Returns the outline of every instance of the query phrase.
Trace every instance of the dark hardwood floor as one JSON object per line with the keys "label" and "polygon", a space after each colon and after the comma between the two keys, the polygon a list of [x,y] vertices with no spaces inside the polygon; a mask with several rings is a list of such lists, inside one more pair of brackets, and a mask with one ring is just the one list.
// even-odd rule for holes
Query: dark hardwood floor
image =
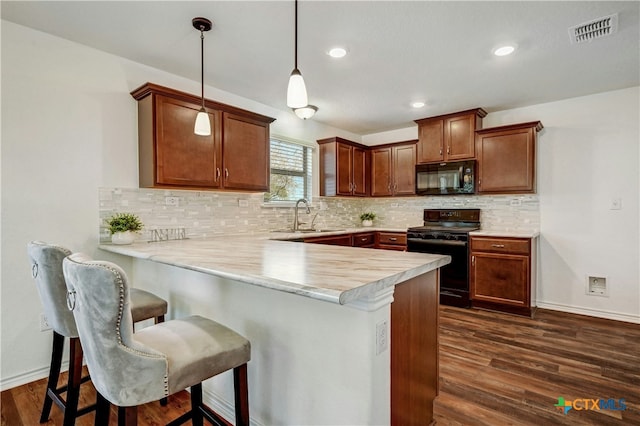
{"label": "dark hardwood floor", "polygon": [[[511,315],[478,310],[464,310],[447,307],[440,307],[440,394],[436,401],[435,413],[437,425],[640,425],[640,325],[546,310],[538,310],[533,320]],[[559,396],[568,401],[579,399],[625,399],[626,411],[570,409],[565,416],[556,406]],[[577,408],[582,407],[585,403],[579,402]],[[587,406],[593,409],[593,403],[589,402]]]}
{"label": "dark hardwood floor", "polygon": [[[440,307],[440,394],[435,403],[435,418],[438,425],[640,425],[640,325],[539,309],[534,320],[510,315],[485,311]],[[44,379],[1,392],[1,426],[37,425],[46,383]],[[169,398],[168,407],[162,407],[157,403],[146,404],[139,411],[139,425],[146,426],[165,424],[189,409],[189,397],[185,391]],[[560,396],[569,401],[580,399],[625,399],[626,410],[571,410],[565,415],[555,407]],[[88,404],[95,400],[95,392],[91,384],[84,384],[80,404]],[[48,425],[62,424],[62,412],[54,405]],[[78,426],[92,425],[94,416],[90,413],[76,421]],[[112,411],[111,424],[117,425],[116,413]]]}

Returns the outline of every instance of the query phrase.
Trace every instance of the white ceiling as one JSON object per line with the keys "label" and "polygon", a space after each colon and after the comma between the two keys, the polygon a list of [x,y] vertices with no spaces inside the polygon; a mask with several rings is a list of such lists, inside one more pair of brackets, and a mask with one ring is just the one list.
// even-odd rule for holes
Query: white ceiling
{"label": "white ceiling", "polygon": [[[307,85],[310,103],[320,108],[313,119],[360,135],[411,126],[414,119],[479,107],[490,112],[640,85],[640,2],[584,1],[552,2],[364,1],[304,1],[299,3],[299,66]],[[195,80],[200,81],[200,54],[199,33],[191,26],[192,17],[203,16],[214,21],[214,29],[205,35],[205,80],[206,84],[286,111],[286,88],[293,65],[293,1],[136,1],[1,1],[1,18]],[[587,43],[570,45],[568,27],[618,12],[620,28],[616,34]],[[516,54],[501,58],[492,56],[492,49],[505,41],[518,44]],[[350,53],[341,60],[331,59],[325,52],[334,45],[344,45]],[[426,100],[426,107],[414,111],[409,104],[415,100]]]}

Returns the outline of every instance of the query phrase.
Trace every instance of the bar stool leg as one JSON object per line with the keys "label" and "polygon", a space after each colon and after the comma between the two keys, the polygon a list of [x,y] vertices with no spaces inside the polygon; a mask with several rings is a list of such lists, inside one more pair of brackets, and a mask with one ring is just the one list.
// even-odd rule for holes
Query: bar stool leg
{"label": "bar stool leg", "polygon": [[73,426],[77,415],[81,380],[82,380],[82,368],[83,350],[79,338],[70,338],[70,362],[68,374],[68,380],[66,404],[64,412],[64,426]]}
{"label": "bar stool leg", "polygon": [[44,402],[40,420],[40,423],[48,422],[49,417],[53,401],[53,395],[55,395],[57,391],[57,384],[61,367],[64,342],[65,337],[53,331],[52,356],[51,357],[50,372],[45,393]]}
{"label": "bar stool leg", "polygon": [[118,426],[137,426],[137,406],[130,406],[128,407],[118,407]]}
{"label": "bar stool leg", "polygon": [[247,371],[247,364],[234,368],[234,394],[235,404],[236,426],[249,426],[250,419],[249,416],[248,388]]}
{"label": "bar stool leg", "polygon": [[95,419],[95,426],[108,426],[109,422],[110,412],[110,402],[103,397],[100,393],[97,393],[97,399]]}

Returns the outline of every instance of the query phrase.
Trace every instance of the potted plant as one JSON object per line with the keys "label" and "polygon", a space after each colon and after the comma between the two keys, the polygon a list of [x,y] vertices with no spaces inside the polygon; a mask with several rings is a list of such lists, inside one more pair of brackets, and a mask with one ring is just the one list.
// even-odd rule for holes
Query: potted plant
{"label": "potted plant", "polygon": [[362,221],[362,225],[366,227],[371,226],[372,226],[373,222],[373,221],[376,217],[376,214],[372,212],[365,212],[360,215],[360,220]]}
{"label": "potted plant", "polygon": [[112,244],[131,244],[135,239],[135,233],[139,232],[144,226],[137,215],[129,213],[116,213],[105,222],[109,225],[109,230],[112,236]]}

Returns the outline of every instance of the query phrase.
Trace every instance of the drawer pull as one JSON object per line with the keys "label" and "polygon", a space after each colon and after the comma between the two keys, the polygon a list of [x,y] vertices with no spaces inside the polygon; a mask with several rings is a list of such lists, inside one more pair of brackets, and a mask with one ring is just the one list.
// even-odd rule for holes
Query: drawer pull
{"label": "drawer pull", "polygon": [[361,239],[362,242],[366,242],[368,239],[369,238],[363,237]]}
{"label": "drawer pull", "polygon": [[475,266],[475,256],[472,256],[472,266]]}
{"label": "drawer pull", "polygon": [[491,246],[495,248],[503,248],[506,246],[503,244],[492,244]]}
{"label": "drawer pull", "polygon": [[393,237],[391,237],[390,236],[389,241],[393,241],[393,242],[397,241],[397,238]]}

